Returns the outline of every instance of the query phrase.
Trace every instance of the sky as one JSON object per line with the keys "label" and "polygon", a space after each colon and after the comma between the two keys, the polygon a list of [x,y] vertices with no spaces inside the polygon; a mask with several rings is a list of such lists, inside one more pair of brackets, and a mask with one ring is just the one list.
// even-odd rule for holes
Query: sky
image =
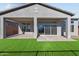
{"label": "sky", "polygon": [[[77,16],[78,18],[79,14],[79,3],[49,3],[49,5],[62,9],[73,13],[75,14],[75,18]],[[22,3],[0,3],[0,11],[1,11],[12,8],[22,5],[25,5]]]}

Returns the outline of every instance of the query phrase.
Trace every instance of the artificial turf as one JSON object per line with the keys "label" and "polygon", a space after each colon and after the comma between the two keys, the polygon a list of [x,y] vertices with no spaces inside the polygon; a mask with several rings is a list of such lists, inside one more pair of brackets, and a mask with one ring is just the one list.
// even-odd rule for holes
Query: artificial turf
{"label": "artificial turf", "polygon": [[49,56],[68,56],[79,55],[79,41],[77,38],[77,41],[56,41],[58,42],[54,41],[55,42],[51,41],[53,42],[47,42],[49,41],[45,42],[44,41],[42,42],[38,41],[35,39],[1,39],[0,42],[0,55],[7,55],[11,56],[9,55],[16,56],[37,56],[35,55],[40,56],[46,56],[44,55]]}

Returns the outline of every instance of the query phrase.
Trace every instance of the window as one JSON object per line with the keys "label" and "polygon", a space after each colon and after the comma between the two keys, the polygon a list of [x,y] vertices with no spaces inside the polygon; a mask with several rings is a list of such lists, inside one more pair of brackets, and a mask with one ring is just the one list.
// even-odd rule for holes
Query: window
{"label": "window", "polygon": [[74,23],[74,21],[71,21],[71,23]]}
{"label": "window", "polygon": [[26,32],[30,32],[31,30],[31,26],[32,25],[28,24],[23,23],[22,28],[23,31]]}
{"label": "window", "polygon": [[44,25],[43,24],[39,24],[38,26],[38,30],[40,34],[44,33]]}
{"label": "window", "polygon": [[71,25],[71,32],[74,32],[74,25]]}

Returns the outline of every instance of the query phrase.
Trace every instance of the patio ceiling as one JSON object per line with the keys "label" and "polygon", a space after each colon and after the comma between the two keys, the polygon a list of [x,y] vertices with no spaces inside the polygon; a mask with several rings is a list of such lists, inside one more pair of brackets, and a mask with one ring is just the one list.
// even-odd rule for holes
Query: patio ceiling
{"label": "patio ceiling", "polygon": [[33,18],[8,18],[6,19],[12,20],[18,22],[24,23],[29,22],[33,22]]}

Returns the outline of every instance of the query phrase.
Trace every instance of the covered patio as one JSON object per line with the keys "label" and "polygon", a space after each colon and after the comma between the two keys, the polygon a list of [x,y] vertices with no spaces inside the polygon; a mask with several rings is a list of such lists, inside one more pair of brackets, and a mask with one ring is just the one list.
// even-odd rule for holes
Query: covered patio
{"label": "covered patio", "polygon": [[8,37],[13,38],[21,38],[21,37],[25,38],[32,37],[33,39],[34,35],[34,27],[33,18],[22,18],[18,17],[20,18],[14,17],[15,18],[11,17],[8,17],[4,19],[4,29],[5,27],[4,34],[5,32],[4,37],[7,38],[7,37],[10,38]]}
{"label": "covered patio", "polygon": [[37,19],[38,29],[38,35],[43,35],[41,34],[46,35],[51,35],[64,36],[65,37],[66,36],[65,31],[66,33],[66,25],[65,20],[67,19],[63,18],[39,18]]}
{"label": "covered patio", "polygon": [[[38,18],[34,17],[36,18],[30,18],[26,17],[28,18],[24,17],[25,18],[17,17],[6,17],[8,18],[4,18],[4,20],[5,26],[4,24],[5,31],[4,29],[5,34],[5,38],[14,38],[12,39],[17,38],[37,38],[38,41],[43,40],[43,39],[51,41],[53,38],[55,42],[55,40],[57,40],[61,41],[62,40],[68,40],[66,39],[70,36],[66,36],[68,35],[66,34],[70,32],[67,32],[68,27],[66,26],[70,26],[66,24],[68,23],[66,18],[52,18],[50,17],[46,18],[42,17]],[[14,24],[15,25],[16,23],[16,26],[12,26],[10,25],[12,24],[8,24],[7,21]],[[25,31],[23,34],[23,30],[22,27],[25,26]],[[17,30],[13,30],[14,29],[15,29]],[[15,31],[16,33],[13,32]],[[12,36],[11,34],[12,32]],[[11,30],[10,28],[11,27]]]}
{"label": "covered patio", "polygon": [[[20,34],[24,34],[23,36],[27,38],[28,35],[29,39],[32,35],[34,39],[35,38],[38,38],[42,35],[46,36],[49,35],[49,38],[51,34],[52,37],[51,38],[54,38],[54,35],[58,37],[62,36],[68,39],[72,38],[71,37],[71,17],[75,14],[62,10],[61,9],[46,5],[47,4],[36,3],[38,4],[28,4],[24,6],[19,7],[11,10],[6,11],[3,13],[1,13],[2,16],[0,18],[0,22],[1,26],[0,27],[1,28],[0,35],[1,33],[0,38],[5,38],[11,35],[13,36],[13,34],[15,38],[17,33],[18,34],[17,37],[21,36],[20,35]],[[9,26],[6,25],[7,22]]]}

